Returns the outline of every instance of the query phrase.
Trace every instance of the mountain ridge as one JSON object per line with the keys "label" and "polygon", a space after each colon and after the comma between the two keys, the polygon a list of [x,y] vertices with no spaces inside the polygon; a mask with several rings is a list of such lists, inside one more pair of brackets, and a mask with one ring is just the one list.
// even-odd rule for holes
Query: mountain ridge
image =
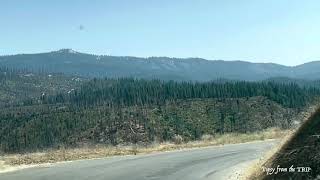
{"label": "mountain ridge", "polygon": [[223,78],[237,80],[257,81],[280,76],[292,78],[313,80],[320,79],[320,61],[314,61],[295,66],[289,66],[273,63],[257,63],[240,60],[229,61],[219,60],[209,60],[201,58],[185,58],[163,57],[145,57],[123,56],[97,55],[79,52],[69,49],[62,49],[55,51],[32,54],[21,54],[4,56],[0,56],[0,66],[16,68],[27,68],[35,70],[43,70],[48,72],[59,73],[73,74],[92,77],[105,77],[114,78],[129,77],[151,79],[155,79],[189,81],[208,81]]}

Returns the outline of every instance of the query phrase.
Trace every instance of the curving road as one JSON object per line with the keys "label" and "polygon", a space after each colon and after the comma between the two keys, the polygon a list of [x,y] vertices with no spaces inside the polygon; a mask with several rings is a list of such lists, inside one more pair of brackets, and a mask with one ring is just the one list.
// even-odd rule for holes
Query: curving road
{"label": "curving road", "polygon": [[223,180],[234,173],[234,169],[239,165],[249,161],[254,160],[262,156],[262,154],[274,146],[277,141],[267,141],[263,142],[259,142],[212,147],[161,153],[157,153],[145,155],[129,156],[115,157],[92,160],[84,160],[65,163],[59,163],[44,167],[31,168],[8,173],[0,174],[0,180],[181,180]]}

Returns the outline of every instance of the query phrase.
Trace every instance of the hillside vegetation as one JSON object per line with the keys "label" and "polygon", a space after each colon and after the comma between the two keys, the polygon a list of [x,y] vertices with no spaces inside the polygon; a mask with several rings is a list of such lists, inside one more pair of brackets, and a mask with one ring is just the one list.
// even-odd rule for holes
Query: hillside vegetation
{"label": "hillside vegetation", "polygon": [[[296,180],[301,179],[316,179],[320,178],[320,165],[319,167],[320,159],[320,109],[318,109],[297,131],[281,148],[269,161],[264,164],[265,167],[270,167],[277,168],[277,167],[290,169],[288,168],[293,167],[295,170],[292,172],[285,172],[273,173],[269,175],[264,174],[259,178],[266,180],[271,180],[275,179],[280,180],[292,179]],[[306,168],[311,168],[310,170]]]}
{"label": "hillside vegetation", "polygon": [[26,70],[12,69],[5,67],[0,67],[0,107],[6,106],[17,105],[28,105],[34,101],[38,101],[42,95],[54,95],[58,93],[65,93],[80,86],[80,85],[84,79],[74,76],[67,76],[60,74],[50,74],[30,71]]}
{"label": "hillside vegetation", "polygon": [[314,88],[302,88],[294,84],[286,84],[258,82],[215,82],[199,83],[150,80],[118,79],[95,79],[84,84],[70,92],[60,92],[55,95],[44,95],[26,105],[7,106],[0,113],[0,150],[7,153],[32,151],[49,148],[70,147],[79,147],[98,144],[113,145],[123,145],[138,144],[145,145],[155,142],[175,141],[180,142],[186,142],[200,139],[206,135],[214,136],[229,133],[246,133],[258,131],[273,127],[287,129],[299,121],[302,112],[319,94],[319,90]]}

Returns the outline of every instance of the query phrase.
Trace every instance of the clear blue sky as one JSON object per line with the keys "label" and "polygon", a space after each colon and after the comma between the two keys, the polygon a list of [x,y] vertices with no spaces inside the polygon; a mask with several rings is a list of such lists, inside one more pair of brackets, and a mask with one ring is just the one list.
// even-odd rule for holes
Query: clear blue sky
{"label": "clear blue sky", "polygon": [[53,0],[0,0],[0,55],[23,53],[33,53],[57,50],[63,48],[71,48],[78,51],[96,54],[141,56],[198,57],[210,59],[237,60],[243,60],[255,62],[271,62],[289,65],[294,65],[309,61],[320,60],[320,1],[316,0]]}

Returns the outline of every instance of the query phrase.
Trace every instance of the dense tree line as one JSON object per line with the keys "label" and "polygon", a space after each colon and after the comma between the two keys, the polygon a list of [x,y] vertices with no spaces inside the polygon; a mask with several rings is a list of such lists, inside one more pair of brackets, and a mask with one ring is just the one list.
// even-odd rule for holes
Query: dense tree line
{"label": "dense tree line", "polygon": [[236,81],[234,82],[223,82],[217,81],[201,83],[193,82],[182,82],[151,80],[146,80],[125,78],[123,79],[95,79],[82,85],[80,88],[66,94],[61,93],[55,96],[42,97],[43,103],[63,103],[67,102],[81,106],[89,106],[109,104],[114,105],[121,105],[125,106],[132,105],[158,105],[177,100],[178,99],[215,98],[236,98],[262,96],[266,97],[286,107],[295,108],[299,108],[305,106],[307,102],[320,92],[317,88],[307,87],[301,87],[294,83],[253,82]]}

